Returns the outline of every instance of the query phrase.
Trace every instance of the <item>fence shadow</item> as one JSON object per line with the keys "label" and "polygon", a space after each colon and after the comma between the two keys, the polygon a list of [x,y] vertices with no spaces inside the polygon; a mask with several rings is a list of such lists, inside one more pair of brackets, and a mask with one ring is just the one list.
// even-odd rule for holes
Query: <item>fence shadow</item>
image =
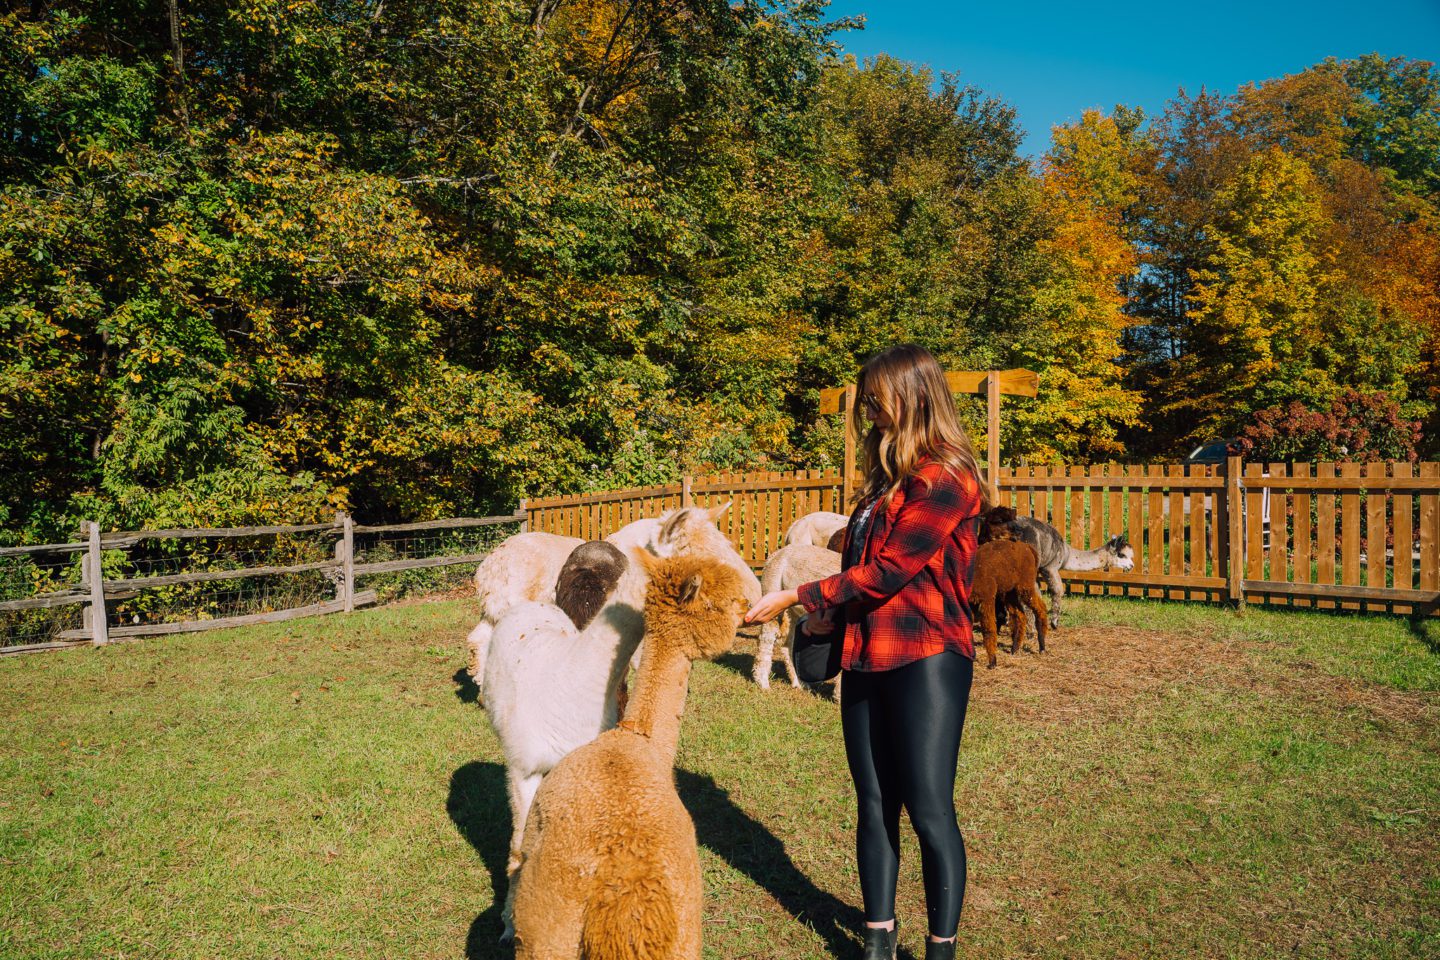
{"label": "fence shadow", "polygon": [[1407,619],[1407,623],[1409,630],[1427,649],[1431,654],[1440,655],[1440,624],[1434,619],[1435,613],[1435,605],[1431,604],[1421,609]]}
{"label": "fence shadow", "polygon": [[857,933],[863,925],[863,911],[819,887],[792,862],[782,841],[742,809],[710,777],[681,769],[676,771],[679,795],[695,821],[698,841],[771,895],[786,912],[809,924],[824,941],[829,955],[838,958],[859,958],[862,949]]}
{"label": "fence shadow", "polygon": [[[513,948],[499,944],[501,928],[500,916],[507,884],[505,867],[508,855],[510,824],[505,785],[505,768],[501,763],[476,761],[463,765],[452,773],[446,807],[448,815],[461,835],[479,855],[490,875],[493,902],[472,921],[466,937],[465,956],[468,960],[508,960],[513,956]],[[504,816],[496,816],[498,811],[507,811]]]}

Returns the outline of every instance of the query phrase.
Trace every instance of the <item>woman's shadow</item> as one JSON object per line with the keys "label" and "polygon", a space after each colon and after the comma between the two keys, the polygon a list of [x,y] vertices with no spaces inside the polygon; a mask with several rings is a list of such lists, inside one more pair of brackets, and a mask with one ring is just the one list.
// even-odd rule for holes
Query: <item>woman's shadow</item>
{"label": "woman's shadow", "polygon": [[[770,894],[788,913],[809,924],[825,943],[832,957],[858,957],[860,949],[856,933],[864,921],[860,910],[816,886],[791,860],[782,841],[730,799],[711,777],[677,769],[678,792],[694,820],[699,842]],[[480,856],[490,873],[494,902],[473,920],[467,935],[465,957],[470,960],[511,957],[511,948],[499,944],[500,914],[506,889],[505,867],[508,851],[510,822],[505,791],[505,772],[502,764],[478,761],[463,765],[452,774],[446,810],[455,826]]]}

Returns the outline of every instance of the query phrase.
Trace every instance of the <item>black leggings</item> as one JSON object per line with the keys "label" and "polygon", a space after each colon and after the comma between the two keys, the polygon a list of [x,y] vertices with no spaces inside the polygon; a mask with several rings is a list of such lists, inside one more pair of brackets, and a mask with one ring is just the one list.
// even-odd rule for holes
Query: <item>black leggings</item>
{"label": "black leggings", "polygon": [[857,857],[867,923],[893,919],[899,861],[899,816],[902,803],[919,838],[930,934],[944,939],[956,935],[966,882],[966,855],[953,800],[959,746],[973,675],[973,660],[949,650],[887,672],[844,672],[841,713],[847,756],[858,798]]}

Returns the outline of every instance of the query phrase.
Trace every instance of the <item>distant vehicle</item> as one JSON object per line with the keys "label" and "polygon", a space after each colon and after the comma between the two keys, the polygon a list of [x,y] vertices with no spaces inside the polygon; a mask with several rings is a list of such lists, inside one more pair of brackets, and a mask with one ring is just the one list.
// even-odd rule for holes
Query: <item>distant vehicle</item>
{"label": "distant vehicle", "polygon": [[1186,463],[1199,464],[1218,464],[1226,462],[1228,451],[1236,439],[1232,438],[1228,440],[1215,440],[1204,443],[1194,449],[1186,458]]}
{"label": "distant vehicle", "polygon": [[[1225,463],[1237,438],[1207,441],[1194,449],[1186,458],[1186,463],[1201,465],[1216,465]],[[1269,547],[1270,519],[1270,488],[1261,488],[1261,515],[1265,550]],[[1269,471],[1264,469],[1261,476],[1266,477],[1270,476]]]}

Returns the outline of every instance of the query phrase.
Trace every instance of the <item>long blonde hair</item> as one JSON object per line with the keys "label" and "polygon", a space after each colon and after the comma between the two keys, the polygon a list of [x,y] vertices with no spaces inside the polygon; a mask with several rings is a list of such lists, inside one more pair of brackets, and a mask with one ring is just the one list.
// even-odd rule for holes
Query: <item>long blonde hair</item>
{"label": "long blonde hair", "polygon": [[[925,459],[934,459],[957,472],[968,471],[976,478],[984,508],[988,509],[991,499],[987,484],[982,480],[973,446],[959,418],[945,375],[936,358],[925,348],[912,344],[903,344],[885,349],[868,359],[859,373],[855,398],[850,414],[854,431],[864,437],[865,481],[858,498],[890,498]],[[866,396],[871,396],[893,426],[884,432],[868,423],[865,414]]]}

